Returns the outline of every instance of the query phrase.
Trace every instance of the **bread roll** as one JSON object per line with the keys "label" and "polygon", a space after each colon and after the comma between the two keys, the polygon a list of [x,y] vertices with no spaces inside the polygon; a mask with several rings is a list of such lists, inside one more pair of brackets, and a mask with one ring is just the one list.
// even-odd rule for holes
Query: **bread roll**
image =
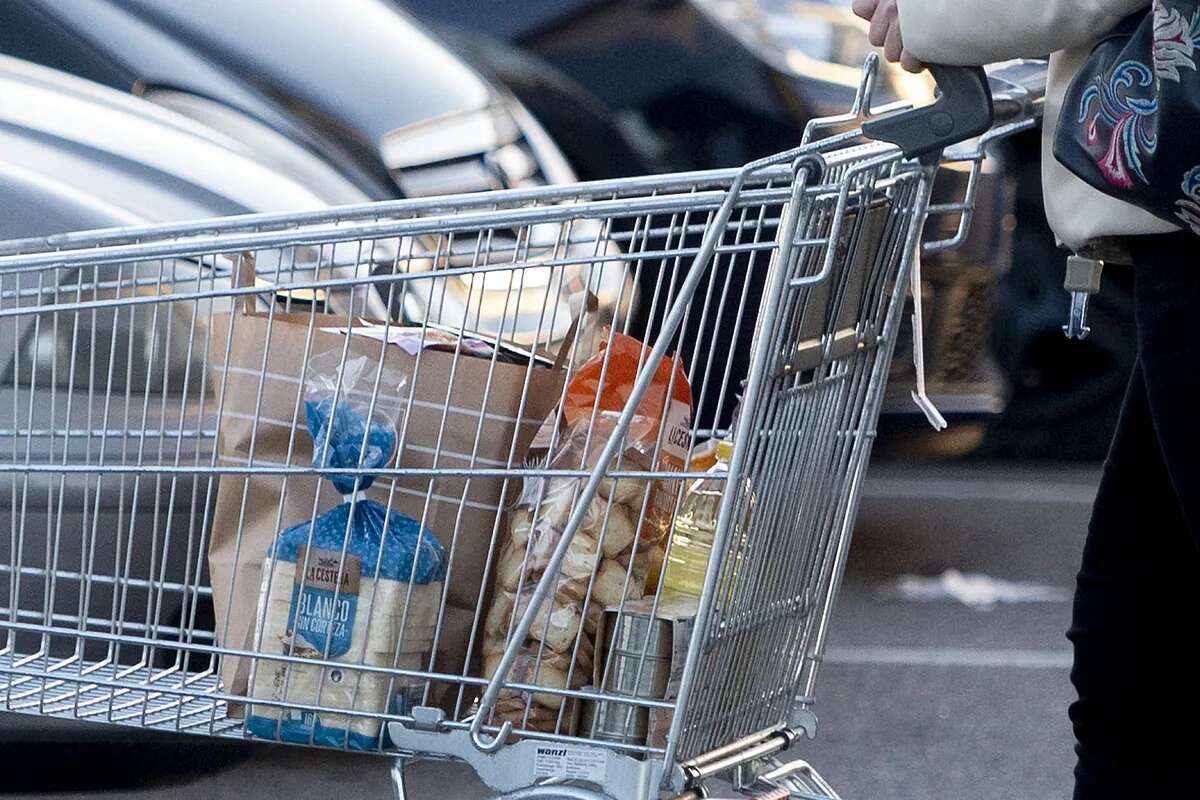
{"label": "bread roll", "polygon": [[594,645],[591,637],[583,636],[580,640],[580,646],[576,658],[576,663],[571,682],[572,688],[579,688],[591,682],[594,660]]}
{"label": "bread roll", "polygon": [[[614,561],[607,559],[601,563],[601,567],[592,586],[592,596],[601,608],[619,605],[626,596],[625,592],[626,570]],[[635,588],[631,582],[629,588],[630,597],[634,594]]]}
{"label": "bread roll", "polygon": [[613,503],[628,504],[640,504],[645,486],[645,480],[629,478],[616,479],[607,477],[601,480],[599,488],[599,495],[607,500],[612,500]]}
{"label": "bread roll", "polygon": [[580,485],[580,479],[572,477],[551,478],[546,483],[546,489],[539,504],[534,508],[535,516],[533,521],[536,528],[543,531],[547,530],[560,532],[564,530],[571,514]]}
{"label": "bread roll", "polygon": [[559,604],[552,601],[543,605],[535,619],[531,634],[533,638],[544,642],[551,649],[565,653],[573,647],[581,625],[581,612],[576,604]]}
{"label": "bread roll", "polygon": [[[600,484],[600,495],[617,503],[632,505],[640,505],[647,485],[646,479],[632,478],[615,479],[606,477]],[[652,465],[650,459],[636,449],[628,448],[610,466],[610,470],[633,471],[642,471],[651,469]],[[599,458],[600,453],[594,447],[593,458]]]}
{"label": "bread roll", "polygon": [[[595,551],[596,547],[593,541],[590,552],[579,552],[570,548],[563,562],[556,588],[556,596],[564,602],[570,602],[580,606],[587,593],[587,588],[598,565],[599,557]],[[584,539],[587,535],[582,532],[576,536],[576,541]]]}
{"label": "bread roll", "polygon": [[515,729],[536,731],[550,733],[555,731],[560,711],[532,703],[523,697],[509,699],[497,704],[494,714],[495,718],[500,721],[506,720],[511,721]]}
{"label": "bread roll", "polygon": [[614,504],[609,510],[604,529],[602,546],[605,557],[611,558],[627,550],[632,544],[636,536],[636,532],[633,519],[625,506]]}
{"label": "bread roll", "polygon": [[[521,681],[530,684],[551,689],[565,689],[567,685],[567,676],[565,671],[550,665],[543,661],[534,672],[532,659],[527,677]],[[532,695],[533,702],[537,705],[556,710],[560,708],[565,699],[560,695],[541,692],[537,692]]]}
{"label": "bread roll", "polygon": [[485,637],[485,653],[494,651],[496,643],[502,651],[508,633],[512,610],[515,603],[515,595],[505,591],[498,591],[494,593],[489,611],[485,619],[484,631]]}
{"label": "bread roll", "polygon": [[604,613],[605,607],[597,600],[594,599],[586,604],[584,618],[584,629],[589,641],[594,637],[597,631],[600,619]]}
{"label": "bread roll", "polygon": [[[584,637],[579,640],[578,653],[574,652],[574,642],[570,651],[558,652],[546,647],[531,639],[527,645],[523,647],[519,658],[541,658],[542,663],[549,666],[565,675],[570,674],[573,688],[581,688],[591,679],[594,655],[594,645],[589,637]],[[485,675],[490,676],[504,649],[503,644],[497,650],[484,652]],[[571,672],[572,658],[575,658],[575,670]]]}
{"label": "bread roll", "polygon": [[[544,659],[539,663],[535,652],[523,650],[517,657],[505,683],[524,683],[552,689],[565,689],[567,684],[567,675],[565,670],[556,668]],[[556,710],[562,706],[563,696],[538,692],[532,695],[533,703],[544,707]],[[485,659],[485,670],[489,679],[493,676],[500,661],[500,655]],[[507,689],[502,694],[509,699],[525,693]]]}
{"label": "bread roll", "polygon": [[497,715],[507,718],[509,715],[521,712],[526,704],[524,699],[518,693],[514,693],[502,689],[501,698],[496,702],[495,711]]}
{"label": "bread roll", "polygon": [[484,660],[484,677],[490,679],[495,673],[497,667],[502,656],[502,651],[503,650],[485,655]]}
{"label": "bread roll", "polygon": [[[568,652],[573,646],[581,625],[581,612],[577,604],[561,602],[551,597],[537,610],[529,634],[531,638],[544,643],[551,649],[560,652]],[[524,614],[532,594],[532,590],[523,593],[513,612],[514,618],[518,620]]]}
{"label": "bread roll", "polygon": [[521,584],[521,578],[525,571],[526,547],[515,547],[511,542],[504,545],[497,567],[497,579],[501,588],[508,593],[516,592]]}
{"label": "bread roll", "polygon": [[568,553],[584,556],[593,556],[597,552],[598,544],[594,534],[594,529],[581,529],[572,540],[569,546]]}
{"label": "bread roll", "polygon": [[622,568],[627,570],[629,568],[632,557],[632,548],[621,552],[612,559],[617,562]]}
{"label": "bread roll", "polygon": [[540,656],[542,663],[571,676],[571,683],[573,688],[578,688],[586,684],[590,678],[594,653],[594,649],[591,641],[584,637],[580,641],[574,672],[571,671],[573,653],[571,651],[559,653],[535,644],[530,645],[529,649],[531,656],[536,657]]}
{"label": "bread roll", "polygon": [[548,732],[553,730],[555,722],[558,716],[558,710],[541,705],[535,702],[531,704],[525,697],[514,697],[497,704],[495,713],[498,719],[511,721],[515,728]]}

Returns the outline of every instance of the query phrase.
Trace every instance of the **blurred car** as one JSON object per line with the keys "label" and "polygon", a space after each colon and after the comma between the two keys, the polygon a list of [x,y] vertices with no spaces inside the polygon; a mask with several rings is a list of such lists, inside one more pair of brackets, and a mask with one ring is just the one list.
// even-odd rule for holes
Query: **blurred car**
{"label": "blurred car", "polygon": [[[609,111],[607,116],[638,148],[643,159],[659,170],[699,169],[735,165],[798,145],[809,119],[845,113],[861,81],[861,66],[871,48],[862,22],[851,13],[849,0],[527,0],[481,4],[466,0],[398,0],[480,68],[509,82],[508,64],[518,61],[513,51],[544,63],[544,72],[560,74],[597,98]],[[899,349],[881,423],[893,444],[939,455],[972,451],[981,441],[983,425],[1004,408],[1005,383],[988,350],[990,308],[995,287],[1011,261],[1013,181],[1003,170],[1003,153],[997,153],[980,182],[981,213],[969,246],[961,252],[925,260],[923,300],[927,307],[926,368],[931,397],[944,414],[960,423],[941,437],[926,437],[924,418],[908,397],[914,378],[910,351]],[[884,65],[875,91],[878,104],[901,100],[922,105],[934,97],[931,79]],[[966,171],[945,170],[937,185],[938,198],[957,198],[965,188]]]}
{"label": "blurred car", "polygon": [[[134,92],[242,138],[247,121],[267,126],[321,155],[373,198],[423,195],[736,164],[795,145],[808,118],[845,110],[858,83],[860,63],[870,48],[847,3],[724,0],[612,2],[572,1],[476,4],[467,0],[409,0],[403,4],[438,25],[438,34],[469,68],[387,0],[355,0],[335,7],[313,0],[231,3],[214,0],[81,0],[67,5],[45,0],[14,0],[0,8],[0,49]],[[930,308],[926,363],[934,402],[959,421],[986,418],[1003,408],[1004,382],[987,352],[987,310],[1007,257],[1012,217],[1001,212],[993,229],[976,235],[993,251],[971,263],[934,258],[926,264],[924,297]],[[885,407],[885,426],[920,431],[920,417],[907,397],[912,368],[902,355]],[[928,79],[887,67],[880,83],[880,100],[926,101],[933,92]],[[936,438],[936,447],[958,452],[977,444],[980,427],[960,425],[952,435]],[[986,202],[1003,209],[1012,188],[1006,177],[990,172],[981,185]],[[622,292],[614,271],[598,292],[604,305]],[[941,189],[947,196],[962,190],[962,175],[943,177]],[[353,55],[329,43],[355,41]],[[647,330],[653,320],[638,318],[638,329]]]}
{"label": "blurred car", "polygon": [[[476,66],[487,70],[487,52],[518,52],[594,95],[645,158],[659,169],[691,169],[733,165],[796,145],[809,119],[845,110],[859,81],[860,66],[871,47],[849,0],[517,0],[483,3],[466,0],[397,0],[463,51],[474,50]],[[1021,456],[1063,451],[1064,444],[1079,443],[1074,454],[1083,455],[1095,436],[1071,436],[1070,431],[1111,424],[1120,398],[1123,372],[1133,351],[1121,319],[1127,320],[1127,290],[1118,279],[1105,287],[1096,305],[1109,330],[1075,347],[1061,339],[1066,297],[1061,288],[1064,259],[1045,225],[1040,203],[1039,133],[1020,135],[997,152],[980,186],[981,209],[966,249],[925,260],[923,299],[927,303],[926,360],[931,393],[941,409],[960,423],[937,437],[926,436],[923,419],[908,399],[912,370],[906,353],[898,353],[885,407],[883,449],[896,445],[907,454],[953,455],[972,451],[982,443],[987,452]],[[923,103],[933,95],[929,79],[885,65],[879,88],[879,99]],[[964,174],[947,171],[938,190],[943,198],[962,193]],[[518,58],[495,58],[497,75]],[[485,47],[470,42],[504,40]]]}
{"label": "blurred car", "polygon": [[[368,200],[365,193],[320,159],[281,135],[262,128],[253,139],[237,139],[158,105],[37,65],[0,55],[0,189],[0,238],[11,253],[12,240],[79,230],[263,211],[300,211]],[[186,536],[186,514],[172,519],[171,493],[137,489],[128,482],[83,476],[66,479],[11,473],[0,485],[0,519],[9,532],[0,539],[0,612],[7,621],[38,624],[49,613],[78,613],[85,584],[91,611],[103,607],[121,591],[127,603],[147,605],[151,599],[137,583],[156,575],[181,582],[190,571],[182,547],[168,548],[171,535]],[[154,409],[149,426],[159,414],[179,419],[188,401],[178,391],[181,376],[203,374],[202,359],[182,344],[192,325],[203,328],[207,316],[194,315],[197,304],[173,304],[169,320],[153,322],[131,307],[119,313],[106,309],[75,317],[73,335],[91,339],[89,364],[74,363],[57,337],[45,335],[60,322],[53,312],[0,329],[0,402],[7,408],[28,407],[31,432],[18,438],[13,430],[0,430],[0,449],[45,460],[47,451],[66,459],[79,448],[96,446],[92,437],[54,433],[68,419],[67,430],[95,425],[88,386],[107,386],[123,402]],[[0,713],[0,739],[35,739],[126,736],[101,727],[65,726]],[[102,283],[101,276],[61,273],[55,287],[0,271],[4,307],[53,292],[70,299],[78,282]],[[110,579],[48,578],[48,552],[60,567],[84,575],[87,559],[130,558],[132,584],[118,589]],[[121,266],[182,281],[217,266],[180,261]],[[18,680],[4,692],[5,703],[19,706],[24,696]],[[4,632],[0,649],[36,634]],[[170,374],[147,373],[145,364],[167,362]],[[191,496],[190,487],[178,487],[178,503]],[[57,640],[40,645],[52,649],[69,644]],[[88,531],[111,532],[88,542]],[[212,303],[210,314],[228,309]],[[280,160],[297,169],[280,170]]]}
{"label": "blurred car", "polygon": [[[577,174],[542,126],[510,92],[487,81],[386,0],[259,0],[235,3],[218,0],[11,0],[0,5],[0,52],[60,69],[140,97],[223,134],[293,179],[319,187],[331,173],[374,201],[576,181]],[[459,276],[438,280],[438,322],[455,325],[470,316],[472,328],[498,334],[508,289],[472,286]],[[556,335],[564,335],[589,289],[598,297],[601,310],[611,315],[632,296],[623,269],[599,270],[585,276],[569,267],[560,290],[562,304],[570,306]],[[549,275],[530,269],[522,288],[540,312]],[[422,316],[420,298],[407,297],[406,311],[411,319]],[[530,243],[533,248],[553,249],[554,231],[545,231],[547,241]],[[505,334],[523,345],[533,333],[517,331]],[[276,146],[281,138],[291,142],[290,149]]]}
{"label": "blurred car", "polygon": [[[539,126],[512,97],[483,79],[392,6],[375,0],[349,0],[333,5],[317,0],[262,0],[234,3],[211,0],[10,0],[0,5],[0,52],[63,70],[167,106],[209,127],[252,140],[262,127],[270,128],[318,155],[373,199],[496,188],[573,179],[570,167]],[[303,164],[279,163],[288,169],[304,169]]]}
{"label": "blurred car", "polygon": [[[795,146],[805,123],[813,117],[843,114],[855,96],[863,60],[872,50],[847,0],[514,0],[481,4],[468,0],[396,0],[444,35],[463,42],[465,30],[480,38],[500,38],[586,89],[615,114],[615,119],[662,169],[689,169],[739,165],[761,155]],[[902,98],[919,104],[933,98],[929,79],[885,65],[878,93],[881,102]]]}

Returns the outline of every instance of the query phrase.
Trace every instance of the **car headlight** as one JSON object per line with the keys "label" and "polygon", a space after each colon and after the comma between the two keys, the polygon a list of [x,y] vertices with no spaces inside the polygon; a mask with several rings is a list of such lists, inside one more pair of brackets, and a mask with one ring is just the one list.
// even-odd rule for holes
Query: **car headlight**
{"label": "car headlight", "polygon": [[381,157],[405,196],[416,197],[524,187],[572,181],[575,177],[569,166],[538,124],[514,99],[498,99],[486,107],[459,112],[410,124],[386,133],[380,144]]}
{"label": "car headlight", "polygon": [[[552,349],[565,336],[588,290],[598,298],[602,317],[609,320],[625,313],[634,298],[628,270],[618,261],[566,266],[540,267],[538,262],[580,256],[584,262],[617,251],[616,244],[599,242],[601,223],[582,219],[570,225],[570,241],[563,241],[564,227],[557,224],[535,225],[521,243],[523,268],[408,282],[404,302],[404,317],[414,321],[426,320],[457,329],[461,327],[528,347],[542,345]],[[383,161],[406,196],[414,197],[531,187],[576,181],[576,175],[553,141],[532,115],[513,98],[500,98],[485,107],[417,122],[387,133],[380,144]],[[478,247],[470,241],[440,242],[424,247],[442,262],[411,260],[405,271],[500,264],[512,260],[518,232],[497,231],[489,241],[482,265]]]}
{"label": "car headlight", "polygon": [[[862,63],[873,49],[867,37],[867,24],[851,12],[851,0],[690,0],[695,6],[778,72],[800,80],[817,81],[854,90],[860,84]],[[883,69],[878,102],[903,99],[918,105],[933,100],[933,83],[927,75],[912,75],[888,64]],[[843,109],[829,109],[838,113]]]}
{"label": "car headlight", "polygon": [[[425,319],[444,326],[481,333],[530,349],[556,350],[567,334],[573,320],[580,315],[588,292],[597,297],[602,322],[611,322],[618,309],[627,309],[632,290],[623,260],[604,261],[604,256],[620,254],[616,244],[604,240],[600,222],[580,219],[570,226],[569,240],[560,224],[535,225],[522,237],[493,236],[485,256],[471,237],[454,241],[444,237],[430,237],[419,245],[423,253],[437,253],[437,266],[431,259],[409,261],[404,267],[409,273],[427,269],[510,265],[517,253],[522,266],[517,269],[496,269],[458,276],[407,281],[404,296],[404,317],[415,322]],[[577,260],[579,264],[541,266],[551,261]]]}
{"label": "car headlight", "polygon": [[[115,392],[176,394],[196,392],[204,372],[203,351],[190,352],[190,341],[204,341],[210,316],[229,307],[199,309],[197,303],[132,304],[127,301],[136,295],[157,294],[162,291],[210,288],[209,270],[191,261],[160,262],[156,261],[60,271],[56,287],[19,288],[4,302],[5,307],[40,305],[57,308],[35,315],[21,315],[16,330],[5,331],[4,339],[14,339],[8,345],[4,381],[8,383],[102,394]],[[79,302],[112,304],[81,310],[71,307]]]}

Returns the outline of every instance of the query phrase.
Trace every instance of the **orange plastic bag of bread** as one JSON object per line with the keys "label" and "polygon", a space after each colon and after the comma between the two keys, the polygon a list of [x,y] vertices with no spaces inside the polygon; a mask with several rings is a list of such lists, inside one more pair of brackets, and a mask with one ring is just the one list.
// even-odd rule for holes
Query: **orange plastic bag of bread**
{"label": "orange plastic bag of bread", "polygon": [[[691,438],[692,392],[679,358],[663,358],[628,430],[626,453],[637,466],[622,464],[623,469],[643,468],[658,471],[683,471],[689,454]],[[633,337],[618,333],[601,340],[601,351],[577,372],[569,384],[564,403],[563,420],[568,429],[588,424],[594,414],[620,414],[632,394],[639,372],[651,350]],[[643,524],[643,542],[661,544],[669,534],[680,485],[679,481],[657,481],[651,489],[650,501]],[[616,493],[623,500],[644,493],[642,482],[630,482],[627,487],[616,486]],[[607,436],[594,435],[592,448],[596,457],[607,443]],[[611,491],[608,480],[601,486],[601,494],[608,497]],[[654,459],[660,431],[663,432],[660,451]],[[594,466],[594,461],[589,460],[588,467]]]}
{"label": "orange plastic bag of bread", "polygon": [[[556,591],[538,616],[519,658],[521,677],[508,680],[551,689],[579,688],[591,680],[596,623],[605,609],[654,590],[654,564],[661,559],[682,481],[666,479],[605,478],[556,578]],[[587,478],[559,475],[526,479],[507,519],[507,535],[495,568],[491,604],[484,628],[484,656],[489,678],[525,607],[519,600],[542,578],[551,553],[559,543]],[[574,374],[565,393],[560,428],[549,418],[535,439],[526,461],[556,470],[589,470],[595,467],[632,392],[639,372],[650,352],[639,341],[623,334],[605,332],[598,353]],[[690,447],[692,394],[679,358],[665,358],[658,366],[610,471],[683,471]],[[572,715],[561,704],[561,695],[507,692],[494,716],[534,730],[571,733]]]}

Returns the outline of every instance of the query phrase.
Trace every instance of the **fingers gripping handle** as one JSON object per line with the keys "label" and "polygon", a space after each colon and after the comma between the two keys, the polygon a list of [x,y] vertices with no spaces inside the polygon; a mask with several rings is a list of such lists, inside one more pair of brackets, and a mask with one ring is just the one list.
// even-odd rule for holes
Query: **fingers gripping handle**
{"label": "fingers gripping handle", "polygon": [[906,158],[936,158],[944,148],[982,134],[991,128],[995,116],[987,76],[982,68],[929,65],[941,94],[933,104],[866,122],[862,126],[863,134],[870,139],[892,143],[900,147]]}

